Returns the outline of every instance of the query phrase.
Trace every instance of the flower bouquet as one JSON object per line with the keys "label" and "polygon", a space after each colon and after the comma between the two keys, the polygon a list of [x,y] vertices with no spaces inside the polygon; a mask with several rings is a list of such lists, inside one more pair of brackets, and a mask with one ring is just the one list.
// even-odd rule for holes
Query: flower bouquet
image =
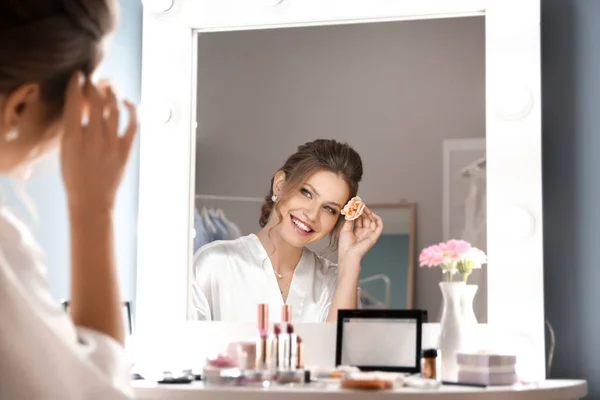
{"label": "flower bouquet", "polygon": [[481,250],[474,247],[469,243],[463,240],[450,239],[452,240],[427,247],[420,252],[419,260],[420,266],[436,267],[439,266],[446,277],[448,282],[452,281],[453,275],[457,272],[461,274],[464,282],[466,283],[469,276],[474,269],[479,269],[483,264],[487,263],[487,255]]}

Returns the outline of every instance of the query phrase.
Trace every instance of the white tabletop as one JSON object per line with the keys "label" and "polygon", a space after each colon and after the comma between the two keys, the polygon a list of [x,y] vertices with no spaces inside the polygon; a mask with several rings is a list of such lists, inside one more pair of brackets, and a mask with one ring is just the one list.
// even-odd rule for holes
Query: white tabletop
{"label": "white tabletop", "polygon": [[484,389],[458,386],[444,386],[439,389],[432,390],[414,389],[404,387],[392,390],[368,392],[347,390],[316,384],[299,386],[273,387],[267,389],[247,387],[222,388],[218,387],[206,387],[201,383],[166,385],[141,380],[133,382],[136,398],[142,400],[155,400],[159,399],[180,400],[192,399],[197,400],[207,399],[214,400],[280,400],[284,395],[286,400],[295,400],[304,399],[311,395],[312,400],[363,400],[366,392],[371,400],[385,399],[420,400],[432,399],[437,400],[471,400],[475,399],[496,400],[579,400],[587,395],[587,382],[583,380],[548,380],[533,384],[489,387]]}

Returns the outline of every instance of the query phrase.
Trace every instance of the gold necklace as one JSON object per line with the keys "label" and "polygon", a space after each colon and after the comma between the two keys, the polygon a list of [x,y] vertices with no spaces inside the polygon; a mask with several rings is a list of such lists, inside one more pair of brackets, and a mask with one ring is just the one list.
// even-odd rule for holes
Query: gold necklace
{"label": "gold necklace", "polygon": [[279,273],[274,270],[274,273],[277,278],[281,280],[282,279],[287,277],[291,275],[295,272],[295,267],[291,272],[285,275],[283,275]]}

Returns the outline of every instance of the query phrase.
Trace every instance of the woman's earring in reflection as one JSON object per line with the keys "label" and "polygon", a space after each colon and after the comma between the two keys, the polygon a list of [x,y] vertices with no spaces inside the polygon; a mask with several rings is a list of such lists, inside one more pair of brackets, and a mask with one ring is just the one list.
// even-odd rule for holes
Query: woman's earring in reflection
{"label": "woman's earring in reflection", "polygon": [[271,200],[275,203],[277,200],[277,195],[273,194],[271,198]]}
{"label": "woman's earring in reflection", "polygon": [[19,137],[19,134],[16,128],[11,128],[8,133],[5,134],[5,138],[4,136],[6,142],[11,142],[15,140]]}

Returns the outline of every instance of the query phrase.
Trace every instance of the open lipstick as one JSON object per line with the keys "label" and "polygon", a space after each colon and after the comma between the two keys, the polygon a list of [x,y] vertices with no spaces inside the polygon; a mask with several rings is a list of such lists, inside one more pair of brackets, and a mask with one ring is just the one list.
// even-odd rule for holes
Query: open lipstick
{"label": "open lipstick", "polygon": [[279,353],[278,358],[278,366],[280,371],[292,371],[296,369],[297,359],[297,342],[296,335],[292,324],[287,324],[285,328],[286,332],[279,334],[279,344],[278,349]]}
{"label": "open lipstick", "polygon": [[296,345],[297,349],[296,351],[297,357],[296,368],[299,369],[304,369],[304,358],[303,360],[304,354],[304,344],[300,336],[297,336],[297,341]]}

